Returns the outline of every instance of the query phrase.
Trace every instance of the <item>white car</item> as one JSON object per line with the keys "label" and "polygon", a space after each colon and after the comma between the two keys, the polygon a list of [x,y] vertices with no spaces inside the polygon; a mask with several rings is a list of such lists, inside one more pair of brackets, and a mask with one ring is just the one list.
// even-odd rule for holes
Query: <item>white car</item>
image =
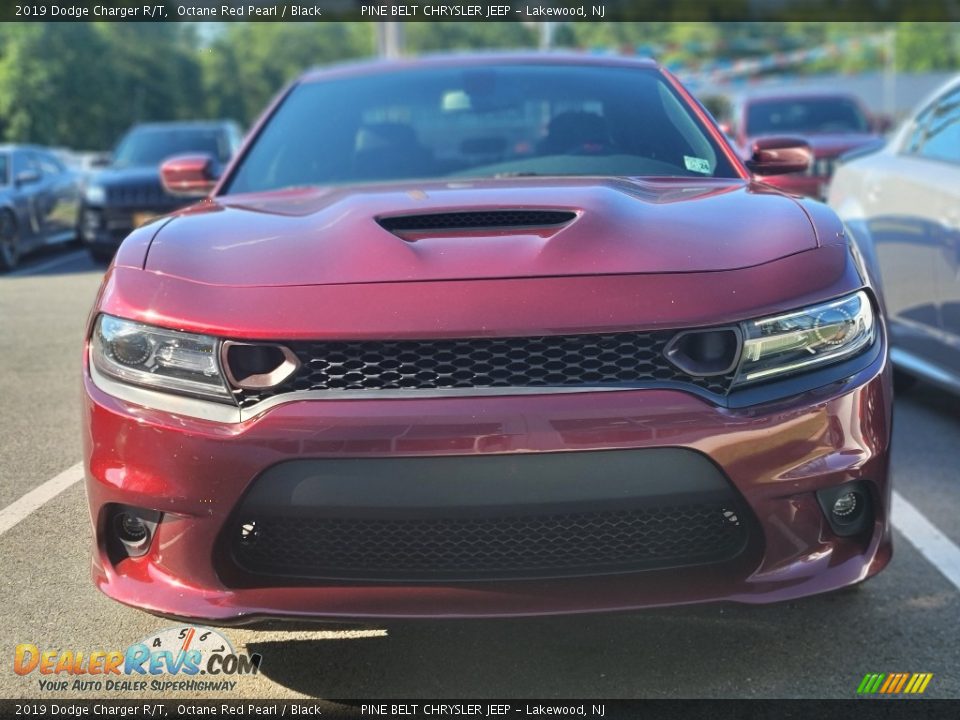
{"label": "white car", "polygon": [[868,268],[883,291],[892,342],[891,356],[897,368],[960,393],[960,76],[929,97],[881,149],[848,160],[837,169],[827,200],[845,223],[863,253]]}

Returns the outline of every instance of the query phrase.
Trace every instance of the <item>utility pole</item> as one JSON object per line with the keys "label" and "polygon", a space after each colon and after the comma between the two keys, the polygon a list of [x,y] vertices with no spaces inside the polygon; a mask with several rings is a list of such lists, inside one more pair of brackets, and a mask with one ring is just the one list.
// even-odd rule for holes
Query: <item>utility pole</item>
{"label": "utility pole", "polygon": [[377,36],[377,54],[380,58],[387,59],[397,59],[401,57],[403,53],[403,34],[402,23],[398,22],[376,22]]}
{"label": "utility pole", "polygon": [[885,41],[883,85],[883,99],[884,111],[892,121],[896,112],[896,49],[897,33],[895,25],[885,32]]}
{"label": "utility pole", "polygon": [[555,22],[540,22],[540,34],[539,49],[542,51],[548,51],[552,49],[553,45],[555,26]]}

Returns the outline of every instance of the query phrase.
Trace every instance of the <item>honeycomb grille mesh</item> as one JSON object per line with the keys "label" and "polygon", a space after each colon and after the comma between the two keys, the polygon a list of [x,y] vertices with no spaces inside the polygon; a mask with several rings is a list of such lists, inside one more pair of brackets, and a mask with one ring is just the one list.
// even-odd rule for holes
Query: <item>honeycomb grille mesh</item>
{"label": "honeycomb grille mesh", "polygon": [[377,221],[382,227],[392,232],[409,232],[451,229],[461,229],[465,230],[501,227],[545,227],[566,224],[576,217],[575,213],[567,211],[521,210],[506,210],[504,211],[478,211],[422,214],[381,218]]}
{"label": "honeycomb grille mesh", "polygon": [[451,517],[433,516],[398,518],[340,516],[327,518],[265,517],[245,519],[233,532],[233,557],[243,570],[256,574],[312,578],[386,580],[445,579],[482,579],[492,577],[556,577],[658,568],[723,561],[733,558],[746,546],[748,529],[732,505],[716,502],[627,509],[622,508],[571,512],[556,511],[543,514]]}
{"label": "honeycomb grille mesh", "polygon": [[237,397],[241,407],[247,407],[278,394],[299,391],[440,390],[447,389],[634,386],[639,384],[676,383],[696,386],[719,395],[727,394],[734,375],[702,377],[688,375],[667,361],[663,352],[674,333],[670,331],[655,331],[509,338],[483,338],[419,341],[306,341],[285,343],[299,358],[301,366],[293,376],[276,388],[239,392]]}

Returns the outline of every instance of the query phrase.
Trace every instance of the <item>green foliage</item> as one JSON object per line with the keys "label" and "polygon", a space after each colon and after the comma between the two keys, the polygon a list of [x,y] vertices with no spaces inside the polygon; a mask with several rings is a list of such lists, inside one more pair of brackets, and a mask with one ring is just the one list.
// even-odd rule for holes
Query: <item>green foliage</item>
{"label": "green foliage", "polygon": [[[71,146],[82,149],[108,149],[134,121],[223,117],[250,124],[284,85],[307,68],[374,54],[375,23],[231,23],[198,25],[187,23],[0,23],[0,140]],[[896,30],[892,37],[897,69],[905,72],[960,68],[960,27],[959,23],[731,22],[703,23],[663,22],[559,23],[554,26],[553,43],[558,47],[656,55],[663,62],[693,70],[708,63],[813,47]],[[408,54],[454,50],[531,48],[540,43],[540,24],[510,22],[413,22],[402,25]],[[855,72],[883,67],[889,47],[864,46],[793,68],[792,72]]]}
{"label": "green foliage", "polygon": [[960,23],[903,22],[899,24],[896,40],[896,64],[898,69],[917,72],[955,68],[960,67]]}
{"label": "green foliage", "polygon": [[423,53],[454,50],[499,49],[515,49],[537,47],[538,35],[536,30],[527,25],[519,23],[487,22],[411,22],[402,24],[407,47],[412,51]]}
{"label": "green foliage", "polygon": [[197,51],[203,75],[207,114],[216,117],[231,117],[246,123],[255,119],[272,97],[286,84],[308,68],[369,55],[375,50],[374,27],[371,23],[228,23],[208,47]]}

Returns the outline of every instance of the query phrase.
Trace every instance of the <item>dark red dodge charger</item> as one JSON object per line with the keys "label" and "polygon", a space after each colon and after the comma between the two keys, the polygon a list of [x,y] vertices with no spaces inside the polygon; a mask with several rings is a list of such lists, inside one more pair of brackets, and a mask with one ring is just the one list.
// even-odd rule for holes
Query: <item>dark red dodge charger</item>
{"label": "dark red dodge charger", "polygon": [[105,594],[154,613],[226,623],[284,616],[331,618],[511,616],[625,609],[716,600],[772,602],[852,585],[880,571],[891,558],[888,467],[891,381],[879,299],[843,226],[829,209],[750,180],[805,167],[810,150],[792,138],[764,138],[744,166],[702,107],[665,71],[652,62],[578,56],[529,55],[438,58],[347,66],[307,74],[277,98],[221,179],[212,178],[210,157],[178,157],[163,167],[168,188],[209,191],[209,199],[133,231],[120,248],[91,313],[84,365],[86,483],[95,535],[92,576]]}

